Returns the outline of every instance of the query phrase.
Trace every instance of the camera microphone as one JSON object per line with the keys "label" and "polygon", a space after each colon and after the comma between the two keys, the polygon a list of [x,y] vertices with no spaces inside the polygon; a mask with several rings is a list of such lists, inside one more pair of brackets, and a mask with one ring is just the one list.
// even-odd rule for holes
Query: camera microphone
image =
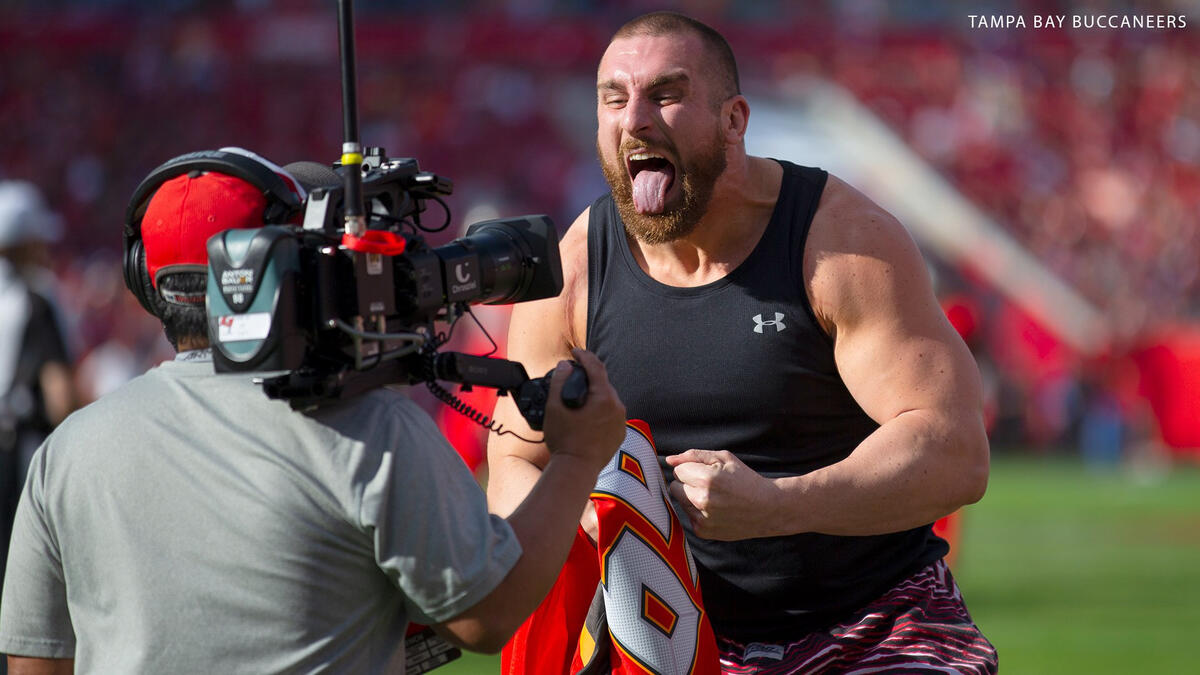
{"label": "camera microphone", "polygon": [[312,161],[295,161],[283,167],[288,172],[310,193],[315,189],[337,187],[341,185],[341,178],[328,165]]}

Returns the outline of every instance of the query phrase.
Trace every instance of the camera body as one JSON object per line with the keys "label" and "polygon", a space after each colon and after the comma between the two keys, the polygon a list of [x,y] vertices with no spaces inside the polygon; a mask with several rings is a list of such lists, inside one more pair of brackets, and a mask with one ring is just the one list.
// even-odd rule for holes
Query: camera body
{"label": "camera body", "polygon": [[[309,188],[302,226],[270,225],[258,229],[223,231],[208,241],[207,313],[216,371],[271,373],[263,381],[267,395],[306,405],[388,383],[430,381],[441,376],[435,363],[441,341],[435,322],[453,323],[469,304],[508,304],[557,296],[563,287],[557,232],[548,216],[538,215],[492,220],[471,225],[464,236],[437,248],[425,244],[420,219],[427,200],[451,193],[451,181],[419,170],[415,159],[388,160],[381,149],[370,149],[361,169],[367,229],[356,237],[346,231],[343,189],[334,170],[329,170],[329,184]],[[471,356],[485,361],[470,368],[464,383],[498,387],[503,392],[517,389],[528,379],[519,363]],[[340,171],[358,170],[358,166],[333,166]]]}

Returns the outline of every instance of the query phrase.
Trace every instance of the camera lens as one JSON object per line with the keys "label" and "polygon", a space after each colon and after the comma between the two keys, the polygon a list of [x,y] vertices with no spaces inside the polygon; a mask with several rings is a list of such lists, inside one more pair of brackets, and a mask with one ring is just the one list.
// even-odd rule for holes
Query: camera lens
{"label": "camera lens", "polygon": [[561,290],[562,278],[556,230],[547,216],[527,216],[523,217],[485,221],[471,226],[466,236],[434,250],[442,262],[447,302],[506,304],[557,296]]}

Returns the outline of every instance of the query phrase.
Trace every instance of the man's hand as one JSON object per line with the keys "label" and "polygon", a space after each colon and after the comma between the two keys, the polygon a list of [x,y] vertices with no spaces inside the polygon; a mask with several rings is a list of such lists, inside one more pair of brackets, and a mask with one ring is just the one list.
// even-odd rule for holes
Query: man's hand
{"label": "man's hand", "polygon": [[609,382],[604,364],[593,354],[583,349],[573,349],[572,354],[588,375],[588,394],[584,406],[578,409],[569,409],[561,402],[562,387],[571,371],[570,362],[560,361],[552,375],[544,424],[545,442],[552,456],[569,455],[582,459],[595,466],[598,472],[609,460],[623,441],[625,434],[625,408]]}
{"label": "man's hand", "polygon": [[775,482],[762,476],[748,467],[729,451],[692,449],[680,454],[666,457],[667,464],[673,467],[676,480],[670,483],[669,490],[673,498],[682,508],[689,519],[694,533],[703,538],[717,540],[736,540],[781,534],[775,525],[777,510],[784,497]]}

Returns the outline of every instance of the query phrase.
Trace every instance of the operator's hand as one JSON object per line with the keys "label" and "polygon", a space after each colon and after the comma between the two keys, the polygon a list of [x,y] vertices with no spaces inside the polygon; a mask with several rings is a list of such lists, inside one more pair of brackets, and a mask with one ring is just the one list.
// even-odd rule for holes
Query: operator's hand
{"label": "operator's hand", "polygon": [[573,349],[572,354],[588,375],[588,390],[586,402],[580,409],[569,409],[561,401],[561,390],[571,367],[567,361],[560,362],[552,375],[546,409],[544,425],[545,442],[552,455],[572,455],[588,461],[599,472],[609,460],[625,438],[625,408],[609,381],[605,367],[595,355],[583,349]]}
{"label": "operator's hand", "polygon": [[680,505],[690,521],[693,531],[697,536],[708,539],[730,541],[778,534],[773,527],[776,509],[783,497],[775,483],[749,468],[730,452],[698,449],[691,450],[664,458],[668,465],[674,468],[675,480],[668,485],[671,496]]}

